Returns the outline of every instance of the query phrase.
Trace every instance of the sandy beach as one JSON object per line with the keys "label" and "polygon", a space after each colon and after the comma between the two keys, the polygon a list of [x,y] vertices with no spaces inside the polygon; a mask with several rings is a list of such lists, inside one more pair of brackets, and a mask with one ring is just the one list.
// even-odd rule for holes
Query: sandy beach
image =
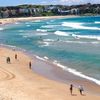
{"label": "sandy beach", "polygon": [[[14,51],[14,50],[2,47],[0,49],[0,100],[95,100],[100,100],[100,96],[98,96],[85,92],[83,93],[86,95],[82,96],[81,96],[77,88],[74,88],[73,94],[75,95],[71,96],[69,90],[69,85],[61,83],[51,80],[47,79],[42,76],[39,75],[35,73],[30,69],[29,68],[29,61],[32,61],[33,65],[32,64],[33,68],[35,68],[34,63],[34,59],[32,59],[28,56],[23,53],[24,52],[18,51]],[[6,63],[6,58],[9,56],[11,58],[11,62],[10,64]],[[16,60],[14,57],[16,53],[18,55],[18,59]]]}
{"label": "sandy beach", "polygon": [[[96,85],[96,84],[89,81],[75,76],[70,73],[64,73],[64,71],[60,71],[62,70],[56,67],[58,66],[53,67],[53,69],[50,67],[55,66],[50,63],[46,63],[46,62],[41,63],[39,60],[34,58],[34,59],[29,56],[31,55],[26,55],[24,52],[11,49],[3,47],[0,47],[0,100],[92,100],[97,99],[95,100],[100,100],[100,95],[98,95],[96,94],[100,94],[100,86]],[[0,19],[1,25],[3,24],[7,24],[12,23],[23,21],[28,21],[33,20],[31,21],[39,20],[60,18],[64,18],[79,17],[77,16],[50,16],[46,17],[36,17],[18,18],[12,18]],[[84,96],[80,95],[80,94],[77,87],[78,84],[84,84],[85,90],[84,92]],[[74,84],[75,88],[74,87],[73,95],[71,95],[69,90],[69,86],[71,83]],[[11,62],[9,65],[6,61],[7,56],[11,58]],[[63,79],[67,81],[64,82],[60,81],[59,78],[55,77],[55,76],[62,77],[63,75]],[[30,60],[32,63],[32,69],[29,69],[29,64]],[[16,53],[18,55],[18,59],[16,60],[14,57]],[[47,72],[44,71],[45,67],[47,71]],[[69,77],[64,77],[64,76],[68,76]],[[65,82],[68,81],[69,81],[69,83]]]}
{"label": "sandy beach", "polygon": [[55,19],[60,18],[68,18],[79,17],[74,15],[73,15],[70,15],[66,16],[50,16],[36,17],[28,17],[14,18],[6,18],[0,19],[0,23],[2,24],[6,24],[13,23],[20,21],[28,21],[33,20],[31,21],[36,20],[42,20],[49,19],[53,19],[57,18]]}

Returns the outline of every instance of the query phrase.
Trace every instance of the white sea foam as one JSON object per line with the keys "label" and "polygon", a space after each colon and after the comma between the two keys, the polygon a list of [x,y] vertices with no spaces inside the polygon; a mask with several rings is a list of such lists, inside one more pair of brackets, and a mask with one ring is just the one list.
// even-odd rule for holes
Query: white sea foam
{"label": "white sea foam", "polygon": [[19,32],[24,32],[24,30],[19,30]]}
{"label": "white sea foam", "polygon": [[50,42],[45,42],[47,41],[43,42],[45,41],[39,41],[37,42],[41,45],[38,47],[43,47],[51,45],[50,44]]}
{"label": "white sea foam", "polygon": [[94,44],[99,44],[100,42],[94,41],[90,43]]}
{"label": "white sea foam", "polygon": [[39,29],[35,30],[41,32],[47,32],[47,30]]}
{"label": "white sea foam", "polygon": [[49,46],[51,44],[48,42],[43,42],[44,45],[41,46]]}
{"label": "white sea foam", "polygon": [[0,28],[0,30],[4,30],[4,28]]}
{"label": "white sea foam", "polygon": [[63,41],[67,43],[68,43],[81,44],[99,44],[100,42],[96,41],[91,42],[79,41]]}
{"label": "white sea foam", "polygon": [[35,57],[38,59],[43,61],[47,61],[43,58],[38,56]]}
{"label": "white sea foam", "polygon": [[25,38],[32,37],[35,35],[32,33],[24,33],[26,34],[22,33],[19,35],[23,35],[21,36]]}
{"label": "white sea foam", "polygon": [[28,38],[29,36],[24,35],[23,38]]}
{"label": "white sea foam", "polygon": [[63,42],[70,43],[75,43],[82,44],[86,44],[90,42],[78,41],[65,41]]}
{"label": "white sea foam", "polygon": [[100,36],[90,35],[78,35],[72,34],[73,37],[78,38],[89,39],[93,39],[100,40]]}
{"label": "white sea foam", "polygon": [[78,72],[77,70],[69,68],[66,66],[64,66],[59,63],[53,62],[53,64],[54,64],[66,71],[67,71],[75,75],[83,78],[91,81],[99,85],[100,85],[100,80],[98,80],[96,79],[83,74],[82,72]]}
{"label": "white sea foam", "polygon": [[24,23],[27,25],[30,25],[31,23],[31,21],[29,21]]}
{"label": "white sea foam", "polygon": [[41,26],[41,28],[53,28],[61,25],[43,25],[45,26]]}
{"label": "white sea foam", "polygon": [[57,63],[57,60],[54,60],[53,62],[54,64]]}
{"label": "white sea foam", "polygon": [[46,33],[36,33],[38,34],[34,34],[40,36],[45,35],[49,35]]}
{"label": "white sea foam", "polygon": [[60,36],[69,36],[71,34],[69,33],[68,33],[60,31],[57,31],[53,33]]}
{"label": "white sea foam", "polygon": [[19,22],[15,22],[15,24],[21,24]]}
{"label": "white sea foam", "polygon": [[49,58],[46,56],[44,56],[44,59],[48,60]]}
{"label": "white sea foam", "polygon": [[93,23],[97,24],[100,24],[100,21],[96,21]]}
{"label": "white sea foam", "polygon": [[77,29],[81,29],[94,30],[100,30],[100,28],[96,27],[92,27],[84,26],[83,27],[84,23],[78,23],[68,22],[64,22],[63,21],[62,26],[72,27],[71,28]]}
{"label": "white sea foam", "polygon": [[50,39],[43,39],[43,41],[48,42],[54,42],[56,40]]}
{"label": "white sea foam", "polygon": [[8,45],[4,44],[0,44],[2,46],[14,48],[16,48],[16,46]]}
{"label": "white sea foam", "polygon": [[36,34],[31,33],[27,33],[23,34],[25,33],[21,33],[19,34],[25,38],[36,36],[40,36],[49,35],[46,33],[34,33]]}
{"label": "white sea foam", "polygon": [[27,25],[25,26],[30,27],[32,25]]}

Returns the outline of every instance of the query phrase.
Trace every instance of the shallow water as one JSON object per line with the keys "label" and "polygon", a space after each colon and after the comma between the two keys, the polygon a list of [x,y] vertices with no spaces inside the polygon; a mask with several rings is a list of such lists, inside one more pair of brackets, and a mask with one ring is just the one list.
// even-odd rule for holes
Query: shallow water
{"label": "shallow water", "polygon": [[[13,24],[2,26],[0,26],[0,43],[3,44],[11,45],[26,49],[26,50],[31,52],[32,53],[41,57],[42,58],[47,59],[53,62],[57,62],[55,63],[61,66],[64,70],[69,71],[74,74],[90,80],[95,82],[100,85],[100,18],[99,16],[97,17],[88,17],[68,18],[56,19],[42,20],[36,21],[20,22]],[[70,71],[69,69],[70,67]]]}

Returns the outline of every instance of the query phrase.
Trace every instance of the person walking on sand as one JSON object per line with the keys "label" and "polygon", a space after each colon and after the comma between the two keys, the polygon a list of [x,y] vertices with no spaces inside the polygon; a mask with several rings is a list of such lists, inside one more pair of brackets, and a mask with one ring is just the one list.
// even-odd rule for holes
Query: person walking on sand
{"label": "person walking on sand", "polygon": [[72,96],[73,88],[73,84],[70,84],[70,92]]}
{"label": "person walking on sand", "polygon": [[15,54],[15,58],[17,61],[17,54]]}
{"label": "person walking on sand", "polygon": [[84,90],[82,86],[79,86],[79,91],[82,96],[83,94],[83,92]]}
{"label": "person walking on sand", "polygon": [[29,63],[29,67],[31,70],[32,63],[31,65],[31,60]]}
{"label": "person walking on sand", "polygon": [[7,57],[6,62],[9,63],[10,63],[10,57]]}
{"label": "person walking on sand", "polygon": [[8,58],[7,56],[6,61],[8,64]]}
{"label": "person walking on sand", "polygon": [[8,57],[8,61],[10,64],[11,60],[10,62],[10,57]]}

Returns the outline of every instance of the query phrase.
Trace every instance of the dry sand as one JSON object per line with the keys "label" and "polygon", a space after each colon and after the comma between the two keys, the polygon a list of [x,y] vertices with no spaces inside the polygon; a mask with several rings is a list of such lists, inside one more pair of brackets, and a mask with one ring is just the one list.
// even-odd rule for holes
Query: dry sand
{"label": "dry sand", "polygon": [[[80,95],[78,90],[76,89],[73,91],[75,95],[73,96],[71,96],[69,90],[69,86],[65,84],[56,82],[57,81],[50,80],[43,77],[35,73],[30,69],[28,65],[29,61],[32,61],[33,63],[33,67],[35,67],[34,64],[34,60],[31,59],[31,58],[20,51],[14,51],[10,49],[1,47],[0,50],[0,100],[100,100],[100,96],[96,96],[92,94],[86,93],[85,92],[85,96],[82,96]],[[11,59],[11,63],[9,64],[6,63],[6,58],[9,56]],[[18,58],[18,60],[16,60],[15,61],[14,56],[17,52]]]}

